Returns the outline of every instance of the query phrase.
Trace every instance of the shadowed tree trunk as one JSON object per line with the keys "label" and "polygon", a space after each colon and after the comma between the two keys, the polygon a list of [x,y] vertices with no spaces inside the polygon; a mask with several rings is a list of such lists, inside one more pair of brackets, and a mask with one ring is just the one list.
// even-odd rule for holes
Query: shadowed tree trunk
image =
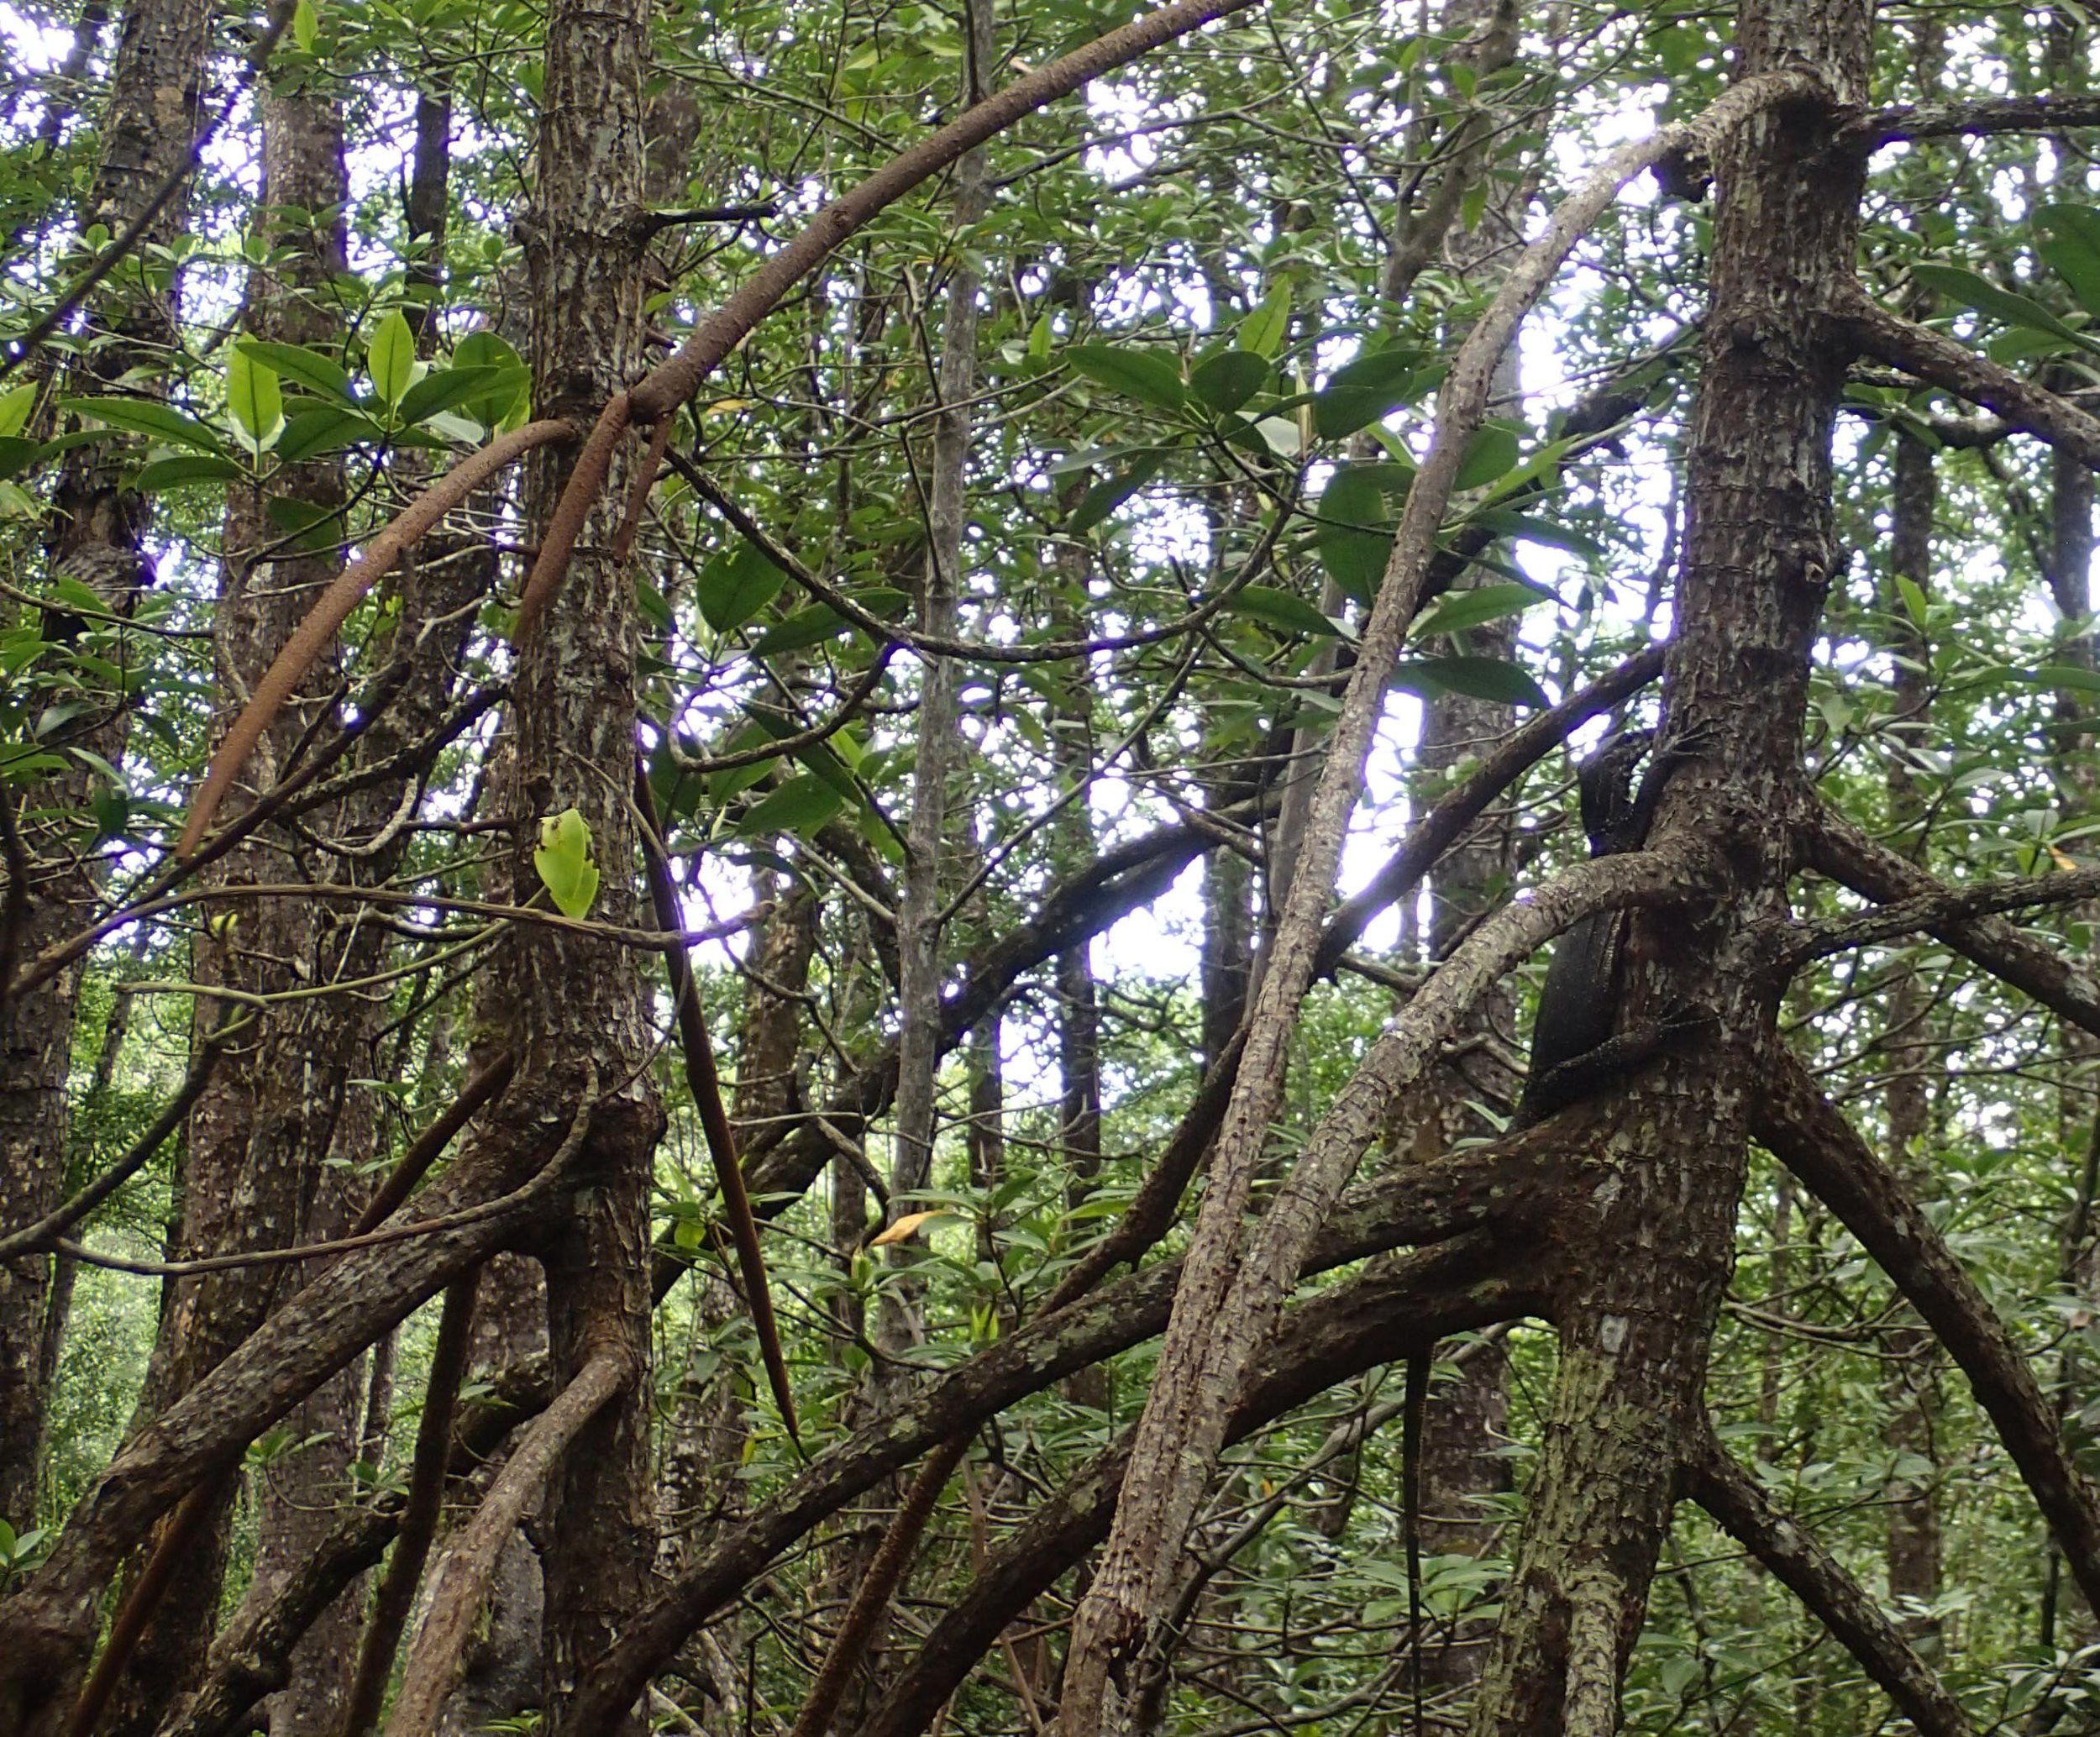
{"label": "shadowed tree trunk", "polygon": [[[213,1026],[259,1000],[269,1005],[227,1053],[190,1115],[178,1249],[186,1258],[288,1246],[343,1232],[352,1217],[348,1169],[324,1166],[347,1093],[357,1003],[297,999],[291,991],[328,978],[336,963],[322,912],[306,900],[255,900],[205,928],[194,942],[192,973],[198,984],[232,993],[197,1003],[192,1051]],[[341,460],[325,457],[286,466],[265,488],[241,483],[228,487],[213,652],[225,698],[214,727],[223,735],[338,563],[344,480]],[[347,188],[340,115],[325,87],[262,99],[263,191],[267,231],[281,250],[277,269],[255,272],[248,296],[255,336],[285,344],[328,338],[336,323],[323,294],[346,260],[341,211]],[[197,1680],[218,1608],[237,1484],[227,1478],[195,1529],[130,1663],[109,1719],[113,1732],[145,1734]],[[263,1264],[171,1281],[138,1417],[144,1424],[219,1363],[300,1281],[296,1269]],[[294,1413],[302,1446],[277,1471],[292,1480],[340,1478],[354,1446],[355,1378],[346,1370]],[[307,866],[277,837],[257,833],[204,871],[207,884],[224,888],[299,879]],[[266,737],[256,766],[259,785],[289,769],[294,748],[325,708],[319,698],[288,706]],[[267,511],[277,501],[318,519],[318,549],[287,538]],[[323,691],[331,676],[321,669],[308,692]],[[279,1572],[279,1559],[265,1555],[264,1572]],[[337,213],[324,228],[308,213]]]}
{"label": "shadowed tree trunk", "polygon": [[[136,0],[125,10],[102,123],[102,157],[86,206],[90,219],[119,232],[137,218],[187,150],[201,112],[211,9],[200,0]],[[81,965],[72,965],[38,989],[0,994],[0,1234],[34,1223],[58,1204],[64,1189],[69,1073]],[[135,454],[88,445],[66,454],[56,485],[48,554],[53,575],[88,585],[113,616],[127,618],[153,570],[144,548],[150,509],[124,482]],[[13,803],[29,866],[29,900],[13,958],[24,960],[86,925],[99,897],[99,858],[81,829],[100,780],[86,759],[75,758],[61,774],[0,798]],[[24,1530],[34,1524],[48,1383],[38,1363],[51,1257],[35,1253],[0,1263],[0,1514]],[[65,383],[76,395],[118,391],[154,398],[165,395],[166,362],[177,340],[171,290],[129,281],[104,291],[89,329],[95,341]],[[131,712],[123,695],[91,689],[92,707],[50,745],[84,749],[108,762],[120,759]],[[184,228],[186,203],[179,196],[165,205],[145,239],[165,245]],[[77,640],[80,620],[53,610],[45,613],[45,636]]]}

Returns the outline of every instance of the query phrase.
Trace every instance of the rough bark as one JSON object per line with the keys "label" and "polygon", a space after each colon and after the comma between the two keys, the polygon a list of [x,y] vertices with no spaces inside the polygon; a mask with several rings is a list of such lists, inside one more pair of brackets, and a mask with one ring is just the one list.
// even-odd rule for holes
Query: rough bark
{"label": "rough bark", "polygon": [[[333,1017],[285,994],[304,983],[326,981],[332,965],[318,907],[291,899],[232,907],[194,941],[191,974],[202,985],[275,1004],[223,1058],[190,1114],[178,1246],[185,1258],[293,1246],[344,1231],[354,1212],[344,1193],[349,1172],[325,1168],[354,1058]],[[317,230],[305,213],[341,211],[347,191],[341,119],[330,95],[311,89],[262,101],[264,220],[286,263],[278,272],[257,271],[249,295],[249,327],[259,338],[293,344],[327,338],[335,315],[320,296],[346,261],[343,222]],[[213,648],[223,695],[213,733],[222,734],[335,566],[333,548],[298,553],[266,516],[273,497],[326,514],[342,507],[345,483],[340,459],[323,458],[286,467],[265,490],[243,483],[228,487]],[[225,1570],[234,1486],[228,1481],[182,1557],[120,1684],[108,1723],[118,1737],[144,1737],[203,1668]],[[147,1420],[219,1363],[298,1283],[293,1269],[255,1266],[171,1282],[139,1409]],[[300,1421],[328,1436],[283,1471],[339,1484],[351,1453],[355,1378],[347,1369],[302,1403]],[[277,837],[256,832],[205,870],[204,884],[228,889],[302,879],[304,865]],[[260,764],[281,771],[320,708],[312,702],[289,706],[265,742]],[[196,1009],[193,1048],[230,1008],[207,997]]]}
{"label": "rough bark", "polygon": [[1724,848],[1725,877],[1709,916],[1695,927],[1635,923],[1624,1018],[1697,1005],[1719,1039],[1666,1057],[1609,1106],[1593,1137],[1621,1185],[1583,1204],[1567,1229],[1588,1252],[1557,1303],[1562,1356],[1503,1617],[1473,1711],[1473,1733],[1609,1732],[1676,1493],[1673,1470],[1700,1416],[1710,1330],[1730,1275],[1754,1081],[1728,1054],[1760,1054],[1776,1020],[1777,992],[1756,942],[1756,924],[1784,917],[1808,658],[1831,565],[1830,436],[1850,352],[1825,313],[1851,281],[1862,162],[1835,145],[1846,106],[1864,99],[1870,55],[1870,7],[1768,0],[1739,11],[1734,69],[1739,81],[1788,67],[1814,79],[1820,90],[1753,116],[1716,144],[1714,225],[1702,378],[1687,449],[1687,522],[1666,673],[1664,727],[1697,754],[1663,792],[1650,848],[1692,836]]}
{"label": "rough bark", "polygon": [[[626,1372],[623,1389],[585,1423],[562,1456],[547,1500],[544,1525],[546,1730],[612,1734],[647,1729],[632,1703],[573,1727],[567,1709],[576,1684],[648,1594],[655,1523],[648,1444],[650,1337],[648,1182],[664,1116],[647,1066],[654,1046],[649,1003],[633,952],[592,937],[513,933],[480,1015],[487,1027],[522,1033],[525,1061],[497,1119],[603,1092],[582,1159],[586,1182],[554,1241],[543,1249],[553,1379],[564,1390],[608,1357]],[[648,8],[634,0],[608,5],[555,4],[548,13],[541,115],[528,257],[533,310],[528,353],[538,413],[585,420],[642,369],[643,83],[648,71]],[[513,884],[530,887],[539,819],[575,807],[587,823],[601,882],[593,916],[624,925],[642,920],[635,885],[638,840],[627,798],[634,753],[638,627],[632,581],[616,551],[626,496],[626,455],[614,450],[606,486],[580,526],[563,598],[523,632],[514,688],[515,753],[500,802],[513,825]],[[537,542],[547,545],[570,463],[541,455],[527,472],[523,513]]]}
{"label": "rough bark", "polygon": [[[124,13],[102,123],[102,152],[85,216],[118,232],[140,216],[171,171],[186,157],[201,111],[211,8],[199,0],[134,0]],[[81,968],[75,963],[32,991],[0,989],[0,1234],[37,1221],[62,1198],[67,1125],[66,1089]],[[53,570],[89,585],[117,617],[128,617],[153,569],[142,548],[150,518],[145,501],[122,485],[129,454],[90,446],[68,453],[55,485],[50,558]],[[85,925],[99,900],[97,859],[79,831],[97,776],[78,760],[64,773],[17,795],[15,811],[28,865],[24,916],[14,937],[13,959],[24,961]],[[37,1367],[51,1257],[31,1254],[0,1264],[0,1514],[24,1529],[37,1519],[38,1461],[48,1388]],[[126,391],[159,396],[175,334],[175,307],[165,292],[109,292],[93,311],[90,333],[101,339],[66,384],[74,394],[93,395],[139,370]],[[113,762],[121,758],[130,711],[120,695],[94,693],[95,708],[53,746],[78,746]],[[185,207],[180,198],[168,201],[145,239],[165,245],[182,229]]]}

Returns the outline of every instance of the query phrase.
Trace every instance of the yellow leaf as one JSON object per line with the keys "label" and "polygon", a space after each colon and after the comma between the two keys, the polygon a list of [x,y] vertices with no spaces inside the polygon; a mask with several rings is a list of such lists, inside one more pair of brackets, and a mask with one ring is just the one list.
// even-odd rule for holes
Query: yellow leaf
{"label": "yellow leaf", "polygon": [[872,1239],[869,1246],[872,1247],[885,1246],[900,1243],[908,1239],[923,1225],[932,1220],[953,1216],[950,1212],[937,1210],[911,1213],[903,1215]]}

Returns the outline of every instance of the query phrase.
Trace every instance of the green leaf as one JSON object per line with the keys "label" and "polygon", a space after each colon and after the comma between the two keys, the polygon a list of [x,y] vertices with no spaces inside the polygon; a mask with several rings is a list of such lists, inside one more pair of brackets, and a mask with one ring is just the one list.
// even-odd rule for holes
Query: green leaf
{"label": "green leaf", "polygon": [[1454,493],[1483,487],[1497,481],[1516,467],[1520,453],[1517,429],[1504,422],[1491,422],[1483,424],[1473,437],[1453,484]]}
{"label": "green leaf", "polygon": [[523,418],[529,409],[530,375],[515,349],[493,331],[478,331],[462,338],[453,352],[452,369],[491,368],[501,370],[517,370],[514,386],[506,373],[486,392],[467,401],[462,407],[489,428],[506,428]]}
{"label": "green leaf", "polygon": [[1225,606],[1227,612],[1249,617],[1284,633],[1335,637],[1341,630],[1311,603],[1296,595],[1279,588],[1250,584],[1236,591]]}
{"label": "green leaf", "polygon": [[2033,672],[2032,681],[2034,685],[2058,690],[2071,690],[2100,694],[2100,671],[2076,665],[2049,664],[2039,667]]}
{"label": "green leaf", "polygon": [[2033,216],[2046,233],[2037,246],[2042,258],[2068,286],[2087,312],[2100,315],[2100,211],[2082,205],[2050,204],[2038,207]]}
{"label": "green leaf", "polygon": [[347,405],[356,402],[349,373],[332,357],[307,348],[244,337],[237,341],[236,350],[265,364],[278,375],[324,396],[336,399]]}
{"label": "green leaf", "polygon": [[500,419],[527,384],[527,374],[522,366],[507,367],[454,367],[434,372],[417,381],[404,393],[396,409],[402,423],[413,425],[458,406],[486,404],[495,414],[478,416],[484,423]]}
{"label": "green leaf", "polygon": [[2009,325],[2054,336],[2087,348],[2090,342],[2031,297],[2001,288],[1971,270],[1943,265],[1916,264],[1911,269],[1913,277],[1925,286]]}
{"label": "green leaf", "polygon": [[312,53],[318,34],[318,18],[311,0],[297,0],[291,21],[291,29],[296,45],[302,52]]}
{"label": "green leaf", "polygon": [[814,646],[844,631],[849,624],[827,605],[818,603],[795,612],[767,629],[749,648],[751,656],[761,658]]}
{"label": "green leaf", "polygon": [[1543,600],[1536,590],[1523,584],[1506,583],[1448,592],[1436,601],[1415,624],[1414,637],[1420,640],[1461,631],[1530,608]]}
{"label": "green leaf", "polygon": [[1325,440],[1342,438],[1378,421],[1417,395],[1424,357],[1412,347],[1396,347],[1358,357],[1336,370],[1313,399],[1314,433]]}
{"label": "green leaf", "polygon": [[1124,470],[1095,485],[1080,501],[1066,526],[1068,535],[1082,536],[1110,517],[1119,507],[1150,482],[1164,464],[1169,453],[1165,449],[1155,449],[1143,454]]}
{"label": "green leaf", "polygon": [[1081,345],[1068,347],[1063,353],[1063,361],[1079,374],[1118,393],[1165,410],[1177,411],[1185,405],[1187,396],[1178,363],[1152,349],[1133,346]]}
{"label": "green leaf", "polygon": [[711,559],[700,574],[696,586],[697,599],[703,617],[717,632],[728,632],[753,618],[780,592],[786,575],[753,544],[741,541],[734,548]]}
{"label": "green leaf", "polygon": [[0,437],[0,478],[10,477],[18,473],[45,454],[45,447],[36,441],[14,437]]}
{"label": "green leaf", "polygon": [[242,467],[231,459],[197,454],[184,454],[158,460],[144,466],[134,483],[139,492],[150,494],[185,485],[206,483],[222,485],[244,475]]}
{"label": "green leaf", "polygon": [[1292,302],[1292,289],[1289,281],[1281,281],[1273,286],[1260,307],[1242,321],[1236,334],[1238,348],[1273,360],[1280,350],[1288,329]]}
{"label": "green leaf", "polygon": [[533,856],[535,870],[558,909],[567,916],[580,920],[590,912],[600,881],[600,873],[591,856],[591,837],[589,825],[573,806],[557,816],[543,817],[540,823],[540,842]]}
{"label": "green leaf", "polygon": [[289,464],[363,442],[379,443],[386,438],[384,431],[369,417],[349,409],[325,406],[292,416],[273,449],[276,458]]}
{"label": "green leaf", "polygon": [[1897,589],[1906,611],[1914,623],[1920,627],[1926,627],[1929,612],[1929,601],[1924,590],[1914,580],[1898,574],[1894,577]]}
{"label": "green leaf", "polygon": [[1374,463],[1337,467],[1320,498],[1315,542],[1322,564],[1344,590],[1361,602],[1368,603],[1375,596],[1389,559],[1395,514],[1387,506],[1388,493],[1404,491],[1413,473],[1397,464]]}
{"label": "green leaf", "polygon": [[223,453],[222,443],[207,426],[166,405],[150,400],[111,396],[60,400],[60,410],[97,420],[111,427],[215,454]]}
{"label": "green leaf", "polygon": [[1396,667],[1392,685],[1428,699],[1448,692],[1493,702],[1546,709],[1551,701],[1530,674],[1516,664],[1502,660],[1474,656],[1412,659]]}
{"label": "green leaf", "polygon": [[249,352],[237,346],[228,357],[226,391],[228,407],[249,450],[260,453],[285,428],[281,391],[276,372]]}
{"label": "green leaf", "polygon": [[1599,540],[1553,521],[1504,507],[1483,507],[1468,515],[1466,522],[1493,531],[1499,538],[1525,541],[1583,556],[1592,560],[1601,559],[1605,551]]}
{"label": "green leaf", "polygon": [[36,388],[34,382],[25,381],[0,393],[0,438],[12,438],[18,434],[24,425],[35,398]]}
{"label": "green leaf", "polygon": [[394,308],[380,321],[368,344],[367,365],[375,390],[383,401],[390,407],[399,406],[412,381],[415,359],[413,334],[401,309]]}
{"label": "green leaf", "polygon": [[736,828],[743,836],[764,836],[791,832],[808,836],[830,820],[844,804],[841,795],[824,779],[814,774],[802,774],[786,781],[756,804]]}
{"label": "green leaf", "polygon": [[270,498],[264,510],[271,524],[288,536],[295,547],[309,553],[330,551],[344,538],[346,527],[339,509],[290,496]]}
{"label": "green leaf", "polygon": [[1188,385],[1197,399],[1210,408],[1223,414],[1236,411],[1260,390],[1269,376],[1271,367],[1267,359],[1247,349],[1229,349],[1206,357],[1192,370]]}

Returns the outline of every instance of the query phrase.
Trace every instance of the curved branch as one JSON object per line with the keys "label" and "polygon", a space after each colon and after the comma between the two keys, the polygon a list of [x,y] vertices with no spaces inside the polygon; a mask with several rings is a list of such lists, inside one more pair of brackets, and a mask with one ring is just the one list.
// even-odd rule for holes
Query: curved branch
{"label": "curved branch", "polygon": [[1688,1449],[1684,1468],[1686,1493],[1798,1598],[1804,1608],[1850,1652],[1866,1674],[1887,1693],[1898,1711],[1924,1737],[1976,1737],[1975,1729],[1956,1699],[1855,1578],[1802,1525],[1776,1509],[1752,1476],[1704,1429]]}
{"label": "curved branch", "polygon": [[179,859],[194,857],[213,816],[241,768],[302,677],[368,591],[438,521],[527,452],[572,436],[567,422],[549,418],[528,423],[458,462],[374,537],[361,556],[337,575],[293,632],[257,685],[251,697],[215,753],[175,849]]}
{"label": "curved branch", "polygon": [[[1542,1276],[1535,1256],[1475,1236],[1415,1255],[1305,1303],[1289,1313],[1227,1425],[1226,1441],[1236,1441],[1343,1380],[1432,1346],[1442,1337],[1546,1311]],[[1127,1468],[1132,1431],[1127,1430],[1008,1536],[895,1677],[856,1737],[917,1737],[1008,1624],[1106,1535]]]}
{"label": "curved branch", "polygon": [[[2088,1032],[2100,1035],[2100,984],[2071,964],[2062,954],[2026,937],[2001,917],[1981,916],[1931,925],[1935,936],[1975,963]],[[1942,898],[1949,890],[1926,870],[1877,842],[1826,806],[1817,812],[1802,839],[1814,868],[1877,903]]]}
{"label": "curved branch", "polygon": [[1776,1047],[1761,1073],[1762,1089],[1752,1095],[1752,1134],[1843,1223],[1931,1328],[1966,1377],[2036,1503],[2089,1607],[2100,1613],[2100,1493],[2075,1463],[2052,1409],[2020,1350],[1975,1282],[1892,1172],[1822,1094],[1793,1054]]}
{"label": "curved branch", "polygon": [[2100,420],[2056,393],[2021,378],[1979,352],[1939,332],[1900,317],[1861,294],[1837,311],[1835,317],[1861,350],[2003,417],[2013,428],[2032,434],[2071,454],[2090,468],[2100,469]]}
{"label": "curved branch", "polygon": [[[799,1475],[719,1540],[652,1605],[627,1621],[621,1639],[581,1686],[569,1710],[579,1729],[601,1729],[700,1624],[752,1581],[774,1557],[846,1503],[952,1435],[967,1432],[1017,1400],[1157,1333],[1165,1323],[1180,1263],[1167,1262],[1131,1276],[1015,1333],[942,1377],[896,1413],[817,1455]],[[1408,1242],[1448,1241],[1483,1227],[1530,1247],[1530,1229],[1565,1186],[1566,1167],[1546,1163],[1547,1154],[1562,1155],[1547,1125],[1389,1178],[1347,1199],[1330,1218],[1305,1267],[1310,1274]]]}
{"label": "curved branch", "polygon": [[475,1628],[498,1556],[528,1507],[537,1499],[569,1446],[596,1412],[636,1380],[639,1372],[625,1347],[612,1346],[596,1352],[528,1430],[467,1525],[455,1537],[433,1577],[428,1619],[404,1670],[402,1682],[386,1729],[387,1737],[428,1737],[464,1664],[465,1647]]}

